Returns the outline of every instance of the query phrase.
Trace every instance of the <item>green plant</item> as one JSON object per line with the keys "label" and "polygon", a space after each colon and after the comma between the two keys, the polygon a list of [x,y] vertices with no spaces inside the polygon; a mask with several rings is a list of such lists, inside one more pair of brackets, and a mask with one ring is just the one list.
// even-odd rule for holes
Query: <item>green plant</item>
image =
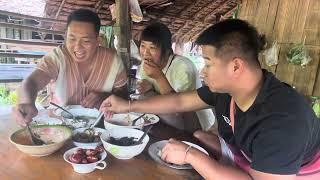
{"label": "green plant", "polygon": [[313,96],[311,97],[312,103],[312,107],[317,117],[320,118],[320,98],[318,97]]}
{"label": "green plant", "polygon": [[16,91],[12,91],[10,92],[4,85],[0,85],[0,105],[12,105],[17,103],[17,93]]}
{"label": "green plant", "polygon": [[308,64],[311,60],[311,57],[310,57],[306,48],[304,45],[305,44],[296,44],[291,47],[286,56],[287,56],[287,61],[291,64],[304,66]]}

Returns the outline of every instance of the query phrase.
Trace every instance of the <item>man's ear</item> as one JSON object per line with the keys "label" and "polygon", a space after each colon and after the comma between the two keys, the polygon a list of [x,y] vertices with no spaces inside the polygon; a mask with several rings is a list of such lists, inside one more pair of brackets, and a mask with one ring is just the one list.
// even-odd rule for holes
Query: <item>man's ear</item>
{"label": "man's ear", "polygon": [[234,73],[235,77],[239,77],[243,72],[244,70],[244,66],[245,64],[243,59],[239,58],[235,58],[232,60],[233,70],[233,75]]}

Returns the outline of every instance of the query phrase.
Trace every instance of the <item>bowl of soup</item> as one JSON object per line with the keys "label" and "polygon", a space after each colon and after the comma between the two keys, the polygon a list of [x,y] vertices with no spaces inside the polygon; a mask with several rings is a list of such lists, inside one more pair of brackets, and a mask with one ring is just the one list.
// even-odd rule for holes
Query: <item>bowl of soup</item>
{"label": "bowl of soup", "polygon": [[35,126],[31,126],[32,131],[42,140],[47,144],[41,145],[35,145],[32,143],[30,135],[26,128],[25,128],[18,130],[11,134],[10,138],[10,142],[16,146],[21,152],[28,154],[32,156],[40,156],[38,157],[50,155],[55,152],[61,148],[66,142],[68,140],[71,138],[72,132],[68,127],[59,125],[39,125]]}

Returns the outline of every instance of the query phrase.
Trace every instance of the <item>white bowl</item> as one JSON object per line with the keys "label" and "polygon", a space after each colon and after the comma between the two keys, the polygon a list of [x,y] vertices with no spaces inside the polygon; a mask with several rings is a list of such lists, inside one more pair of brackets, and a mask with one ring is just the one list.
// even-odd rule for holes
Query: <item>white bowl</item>
{"label": "white bowl", "polygon": [[128,113],[125,113],[121,114],[114,114],[112,118],[108,119],[105,119],[104,122],[105,129],[120,128],[127,128],[142,129],[144,124],[144,122],[143,118],[141,118],[138,120],[136,122],[134,126],[131,125],[133,120],[141,115],[142,114],[133,113],[129,113],[129,120],[128,117]]}
{"label": "white bowl", "polygon": [[[64,112],[64,111],[60,113],[67,125],[69,125],[75,128],[89,127],[94,123],[98,116],[99,116],[100,112],[96,109],[85,108],[80,106],[70,106],[70,108],[67,108],[69,112],[70,112],[75,116],[84,116],[93,117],[88,120],[89,121],[83,121],[82,119],[76,120],[71,119],[73,118],[67,118],[66,116],[69,115],[68,113]],[[64,114],[65,116],[63,116]]]}
{"label": "white bowl", "polygon": [[106,141],[111,137],[117,138],[128,137],[134,137],[138,139],[142,136],[144,132],[140,130],[129,128],[115,128],[105,131],[100,137],[102,142],[105,149],[115,157],[118,159],[130,159],[138,155],[143,151],[147,144],[149,140],[149,136],[147,134],[144,138],[141,144],[129,146],[121,146],[110,144],[110,143]]}
{"label": "white bowl", "polygon": [[100,169],[100,170],[104,169],[107,165],[107,164],[104,160],[107,156],[107,154],[104,150],[101,154],[100,152],[100,160],[96,162],[92,163],[84,164],[80,164],[74,163],[69,160],[69,158],[76,150],[80,148],[85,149],[95,149],[95,146],[86,146],[84,147],[76,147],[69,150],[65,152],[63,156],[65,161],[69,163],[73,166],[74,171],[80,173],[88,173],[92,172],[96,169]]}
{"label": "white bowl", "polygon": [[[101,145],[102,143],[100,139],[99,137],[99,141],[97,142],[92,142],[88,143],[82,142],[78,142],[73,139],[73,136],[78,133],[82,133],[87,129],[89,128],[79,128],[74,130],[73,129],[72,136],[72,141],[75,146],[81,147],[90,146],[95,147]],[[101,134],[107,130],[100,128],[98,128],[94,127],[96,128],[91,128],[96,132],[101,133]]]}
{"label": "white bowl", "polygon": [[62,124],[62,120],[56,118],[48,117],[40,116],[36,116],[35,118],[34,116],[32,123],[31,121],[31,125],[60,125]]}

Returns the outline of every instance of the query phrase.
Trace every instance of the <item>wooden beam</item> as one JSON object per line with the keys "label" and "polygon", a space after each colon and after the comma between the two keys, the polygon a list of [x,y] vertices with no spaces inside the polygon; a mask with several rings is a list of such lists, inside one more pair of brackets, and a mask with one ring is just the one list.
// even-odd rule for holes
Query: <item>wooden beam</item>
{"label": "wooden beam", "polygon": [[98,13],[103,6],[104,4],[104,0],[99,0],[95,6],[95,12]]}
{"label": "wooden beam", "polygon": [[223,18],[227,18],[231,16],[233,12],[237,10],[238,7],[236,6],[233,8],[232,8],[227,12],[223,15],[222,16]]}
{"label": "wooden beam", "polygon": [[62,0],[61,4],[59,5],[59,9],[57,11],[55,15],[55,19],[58,19],[59,13],[60,15],[61,10],[64,5],[66,0]]}
{"label": "wooden beam", "polygon": [[44,56],[42,55],[25,54],[19,53],[14,53],[0,52],[0,57],[9,57],[24,58],[41,58]]}
{"label": "wooden beam", "polygon": [[20,40],[16,40],[10,39],[0,38],[0,43],[9,44],[19,44],[30,45],[45,46],[57,47],[58,46],[62,44],[59,43],[43,42],[39,41],[32,41]]}
{"label": "wooden beam", "polygon": [[[182,11],[179,13],[178,17],[184,16],[183,15],[183,13],[189,11],[193,11],[191,10],[197,6],[197,4],[198,4],[204,1],[202,0],[197,0],[197,1],[188,5],[188,7],[187,7]],[[208,0],[210,1],[205,2],[205,3],[197,12],[201,11],[202,10],[208,6],[212,1]],[[195,17],[194,15],[193,17]]]}
{"label": "wooden beam", "polygon": [[130,48],[131,30],[130,32],[131,26],[131,22],[129,10],[129,3],[128,1],[120,0],[116,0],[116,10],[117,14],[116,23],[119,28],[118,31],[118,37],[119,41],[118,46],[118,51],[124,62],[125,67],[126,67],[128,71],[131,66],[130,59]]}
{"label": "wooden beam", "polygon": [[222,7],[229,2],[231,1],[227,0],[222,3],[220,3],[218,7],[214,9],[211,13],[207,14],[205,18],[204,17],[204,22],[207,22],[209,18],[207,18],[214,14],[216,17],[216,10]]}
{"label": "wooden beam", "polygon": [[23,15],[23,14],[16,13],[0,10],[0,14],[4,15],[11,16],[23,19],[28,19],[47,22],[52,22],[66,24],[66,21],[58,20],[49,18],[39,17],[27,15]]}
{"label": "wooden beam", "polygon": [[62,35],[63,37],[65,34],[65,32],[61,31],[57,31],[41,28],[30,26],[17,24],[9,23],[0,22],[0,26],[2,27],[18,29],[23,30],[30,30],[32,31],[45,33],[50,34]]}

